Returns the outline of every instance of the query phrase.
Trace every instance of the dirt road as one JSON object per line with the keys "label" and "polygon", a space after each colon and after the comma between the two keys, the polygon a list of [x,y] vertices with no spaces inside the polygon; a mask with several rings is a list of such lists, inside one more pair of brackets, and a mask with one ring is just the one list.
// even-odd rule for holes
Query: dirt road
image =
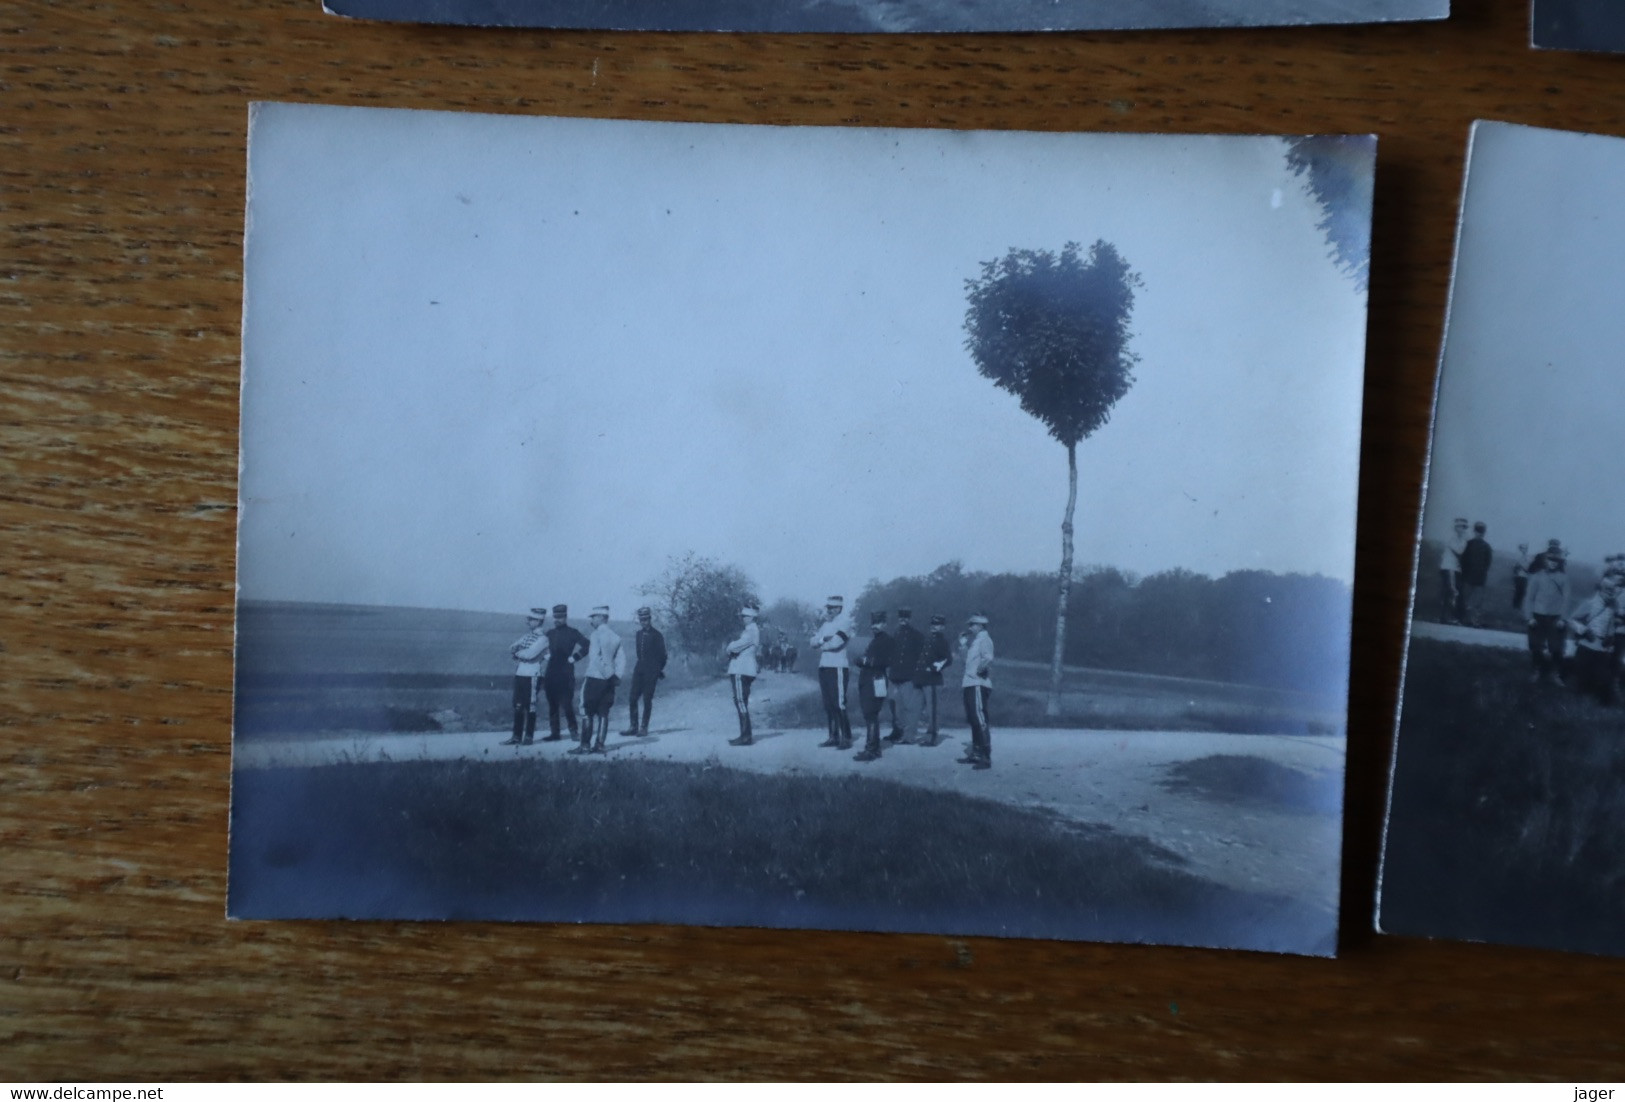
{"label": "dirt road", "polygon": [[[824,730],[776,730],[758,721],[756,745],[742,749],[726,744],[738,729],[729,691],[721,684],[659,697],[649,738],[619,736],[625,715],[617,708],[608,757],[700,762],[761,772],[852,773],[997,800],[1146,838],[1183,860],[1184,870],[1236,889],[1284,894],[1331,913],[1337,909],[1344,746],[1341,738],[1177,732],[997,729],[995,714],[993,770],[975,771],[956,763],[969,739],[963,727],[948,729],[938,747],[889,746],[878,763],[857,764],[850,753],[818,748]],[[238,741],[233,766],[240,769],[364,760],[467,759],[499,761],[539,755],[565,756],[571,742],[502,746],[506,731]],[[757,681],[752,711],[765,715],[776,700],[813,691],[804,677],[771,674]],[[573,758],[589,769],[604,758],[584,755]]]}

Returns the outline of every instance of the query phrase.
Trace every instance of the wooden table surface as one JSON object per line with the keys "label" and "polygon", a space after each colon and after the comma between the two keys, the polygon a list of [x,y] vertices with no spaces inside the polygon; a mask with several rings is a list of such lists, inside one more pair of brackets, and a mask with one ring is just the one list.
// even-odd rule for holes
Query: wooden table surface
{"label": "wooden table surface", "polygon": [[[1625,57],[1530,52],[1521,0],[1460,0],[1450,22],[1391,26],[1036,36],[680,36],[473,30],[351,23],[322,14],[318,0],[4,0],[0,5],[0,956],[0,1078],[593,1078],[1625,1078],[1625,962],[1549,952],[1375,937],[1370,915],[1416,498],[1469,120],[1481,117],[1625,135]],[[1380,133],[1349,761],[1342,956],[1334,961],[1200,950],[904,936],[672,928],[225,922],[239,323],[246,103],[252,99],[694,121],[1190,132]]]}

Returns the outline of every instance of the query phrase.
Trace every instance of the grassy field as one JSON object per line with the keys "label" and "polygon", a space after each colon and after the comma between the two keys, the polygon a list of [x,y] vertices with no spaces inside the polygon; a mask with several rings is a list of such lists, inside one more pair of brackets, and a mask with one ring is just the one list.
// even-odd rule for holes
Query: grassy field
{"label": "grassy field", "polygon": [[1398,745],[1382,900],[1382,925],[1391,931],[1617,953],[1625,949],[1625,708],[1605,707],[1558,686],[1530,684],[1528,657],[1515,652],[1422,639],[1412,639]]}
{"label": "grassy field", "polygon": [[[511,689],[514,666],[507,650],[526,630],[522,616],[452,610],[243,601],[238,609],[235,732],[245,737],[333,732],[375,733],[504,729],[511,723]],[[711,664],[672,657],[662,689],[667,692],[715,679]],[[636,629],[632,622],[611,622],[629,647]],[[585,617],[571,622],[585,631]]]}
{"label": "grassy field", "polygon": [[1326,952],[1326,919],[1287,899],[1227,890],[1179,870],[1179,859],[1146,841],[1003,804],[858,777],[760,776],[713,766],[640,761],[587,763],[532,759],[516,763],[412,762],[242,771],[233,780],[230,910],[238,918],[374,917],[683,923],[888,930],[1183,943]]}
{"label": "grassy field", "polygon": [[[1066,668],[1059,716],[1051,717],[1045,712],[1050,672],[1044,664],[1000,661],[994,672],[995,690],[988,710],[994,728],[1078,728],[1094,730],[1147,730],[1277,734],[1342,734],[1344,722],[1343,703],[1280,690],[1106,670]],[[825,725],[821,699],[814,694],[789,699],[771,710],[766,719],[772,726],[819,729]],[[961,687],[951,669],[948,683],[938,693],[943,727],[965,726]],[[856,670],[852,676],[853,718],[857,723]]]}

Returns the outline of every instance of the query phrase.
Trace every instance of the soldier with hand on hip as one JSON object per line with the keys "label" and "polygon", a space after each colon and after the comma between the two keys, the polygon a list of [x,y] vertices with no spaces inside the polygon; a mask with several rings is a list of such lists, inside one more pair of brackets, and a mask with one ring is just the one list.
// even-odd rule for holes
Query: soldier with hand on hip
{"label": "soldier with hand on hip", "polygon": [[916,714],[915,731],[922,717],[928,728],[922,745],[933,747],[940,742],[939,709],[939,691],[944,682],[944,670],[952,663],[953,649],[946,636],[946,617],[938,613],[931,618],[929,634],[925,637],[912,677],[912,682],[920,694],[922,705]]}
{"label": "soldier with hand on hip", "polygon": [[[632,675],[629,700],[630,726],[622,736],[647,737],[657,681],[664,678],[668,656],[663,634],[652,625],[652,611],[648,606],[637,609],[638,628],[634,641],[635,662]],[[638,716],[641,702],[641,724]]]}
{"label": "soldier with hand on hip", "polygon": [[895,744],[911,744],[915,743],[922,693],[913,680],[925,642],[925,636],[911,624],[912,610],[901,606],[896,612],[898,623],[894,637],[893,655],[888,672],[889,694],[888,706],[892,725],[885,741]]}
{"label": "soldier with hand on hip", "polygon": [[967,624],[967,642],[963,680],[964,703],[968,722],[971,728],[971,746],[967,754],[957,761],[979,770],[991,768],[991,737],[987,709],[988,701],[992,690],[991,669],[994,658],[993,642],[987,631],[988,621],[986,615],[971,616]]}
{"label": "soldier with hand on hip", "polygon": [[556,741],[560,740],[560,719],[562,711],[573,740],[579,736],[574,699],[575,663],[587,654],[589,647],[587,637],[567,623],[568,609],[564,603],[552,607],[554,625],[547,633],[549,655],[543,678],[543,688],[548,703],[550,732],[543,741]]}

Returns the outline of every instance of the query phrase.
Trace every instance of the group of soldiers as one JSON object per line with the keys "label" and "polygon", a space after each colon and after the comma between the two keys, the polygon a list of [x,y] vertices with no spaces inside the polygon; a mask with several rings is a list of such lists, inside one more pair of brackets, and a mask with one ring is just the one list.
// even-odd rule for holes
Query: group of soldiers
{"label": "group of soldiers", "polygon": [[[880,759],[884,744],[936,746],[940,741],[938,694],[955,653],[946,636],[946,617],[934,615],[925,634],[912,626],[912,610],[897,608],[895,630],[884,610],[871,613],[868,643],[854,662],[851,651],[855,633],[840,596],[831,596],[808,643],[818,655],[818,680],[827,722],[826,748],[851,749],[854,742],[847,702],[852,668],[857,667],[859,705],[866,724],[866,742],[853,760],[868,763]],[[517,665],[513,688],[513,733],[506,746],[534,743],[541,700],[547,702],[549,731],[540,741],[561,741],[565,727],[576,744],[571,754],[604,753],[617,686],[625,674],[625,646],[610,626],[607,605],[592,609],[590,633],[584,634],[568,624],[568,607],[553,605],[550,628],[545,608],[530,608],[526,633],[509,650]],[[793,669],[796,652],[794,645],[763,645],[756,606],[740,609],[741,633],[726,646],[729,680],[740,729],[731,746],[746,747],[755,743],[750,705],[751,686],[764,669]],[[959,638],[964,652],[963,699],[971,736],[971,748],[959,761],[976,769],[991,769],[991,737],[988,716],[994,649],[986,615],[973,615]],[[637,610],[638,629],[634,637],[627,737],[647,737],[656,684],[665,677],[668,654],[663,634],[654,627],[651,608]],[[584,660],[584,680],[580,695],[584,722],[578,724],[575,708],[575,673]],[[883,717],[890,716],[890,732],[881,736]]]}
{"label": "group of soldiers", "polygon": [[[1519,544],[1513,571],[1512,607],[1523,615],[1533,669],[1531,681],[1564,683],[1565,666],[1577,688],[1607,704],[1615,701],[1625,665],[1625,554],[1609,555],[1594,592],[1576,604],[1572,602],[1566,550],[1559,539],[1550,539],[1545,550],[1531,557],[1528,544]],[[1469,528],[1466,518],[1456,518],[1441,564],[1441,622],[1482,627],[1484,599],[1493,552],[1486,538],[1486,525],[1480,521]],[[1572,658],[1566,653],[1572,639]]]}
{"label": "group of soldiers", "polygon": [[781,630],[776,636],[761,643],[758,649],[758,664],[761,670],[769,672],[794,672],[799,654],[799,650]]}

